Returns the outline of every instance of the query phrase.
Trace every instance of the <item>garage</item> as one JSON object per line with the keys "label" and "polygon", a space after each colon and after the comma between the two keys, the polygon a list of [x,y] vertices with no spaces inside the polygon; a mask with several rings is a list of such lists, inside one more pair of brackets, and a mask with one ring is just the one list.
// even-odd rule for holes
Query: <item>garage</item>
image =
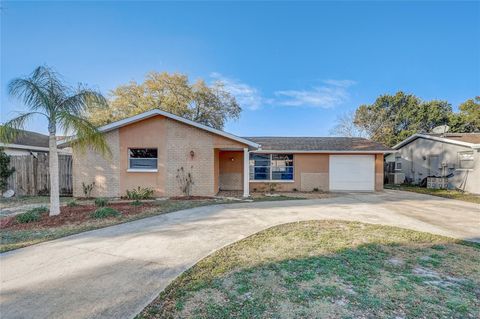
{"label": "garage", "polygon": [[375,183],[375,155],[330,155],[329,160],[329,187],[331,191],[374,191]]}

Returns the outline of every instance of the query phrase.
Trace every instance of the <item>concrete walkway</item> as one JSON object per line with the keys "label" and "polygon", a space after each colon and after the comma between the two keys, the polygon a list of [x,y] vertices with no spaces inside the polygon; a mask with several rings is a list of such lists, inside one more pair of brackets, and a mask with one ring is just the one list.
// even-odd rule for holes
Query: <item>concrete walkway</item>
{"label": "concrete walkway", "polygon": [[396,226],[464,239],[480,241],[480,205],[407,192],[387,191],[380,194],[346,194],[338,197],[316,200],[245,203],[195,208],[127,223],[40,244],[0,255],[1,278],[0,313],[1,318],[132,318],[152,300],[177,276],[201,259],[217,249],[271,226],[294,221],[320,219],[333,219],[352,220]]}

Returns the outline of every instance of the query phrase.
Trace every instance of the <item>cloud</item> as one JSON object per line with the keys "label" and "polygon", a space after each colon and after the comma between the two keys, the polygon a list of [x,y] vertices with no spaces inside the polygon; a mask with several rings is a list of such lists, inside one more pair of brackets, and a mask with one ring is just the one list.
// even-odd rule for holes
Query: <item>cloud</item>
{"label": "cloud", "polygon": [[216,72],[214,72],[209,75],[214,80],[223,82],[225,89],[229,92],[234,96],[241,107],[246,108],[252,110],[256,110],[260,108],[264,103],[268,103],[270,101],[268,99],[264,99],[259,91],[255,88],[236,79],[230,78]]}
{"label": "cloud", "polygon": [[348,101],[350,95],[347,88],[356,83],[355,81],[349,80],[325,80],[323,86],[319,86],[306,90],[281,90],[274,93],[277,98],[276,99],[275,103],[280,105],[300,107],[301,106],[311,107],[330,108],[340,105]]}

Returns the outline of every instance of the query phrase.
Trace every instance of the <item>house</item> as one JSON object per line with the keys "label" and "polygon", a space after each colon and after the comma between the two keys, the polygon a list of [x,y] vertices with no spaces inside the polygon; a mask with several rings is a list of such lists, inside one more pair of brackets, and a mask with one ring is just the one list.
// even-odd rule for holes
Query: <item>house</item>
{"label": "house", "polygon": [[[6,154],[11,156],[28,155],[48,154],[49,150],[49,136],[35,132],[23,130],[19,130],[19,132],[15,138],[9,143],[0,143],[0,148],[2,148]],[[66,148],[58,151],[63,154],[70,154],[70,148]]]}
{"label": "house", "polygon": [[117,197],[125,195],[126,191],[140,186],[152,188],[155,192],[155,196],[173,196],[182,195],[181,187],[185,181],[185,176],[191,176],[193,181],[191,195],[213,196],[220,190],[231,190],[242,191],[245,196],[249,196],[250,188],[259,190],[274,187],[278,190],[291,190],[310,191],[316,189],[327,191],[377,191],[383,188],[383,155],[393,150],[363,138],[328,137],[239,137],[160,110],[152,110],[147,112],[100,127],[111,149],[111,156],[105,158],[93,151],[80,152],[73,150],[73,196],[83,196],[82,185],[95,184],[92,196]]}
{"label": "house", "polygon": [[3,148],[4,152],[8,155],[12,156],[19,155],[36,155],[39,153],[48,153],[49,143],[49,136],[30,131],[20,130],[19,134],[16,137],[11,143],[0,143],[0,147]]}
{"label": "house", "polygon": [[406,139],[392,148],[399,152],[386,156],[386,161],[391,162],[395,162],[395,170],[404,174],[406,180],[415,184],[419,184],[426,176],[449,176],[448,180],[450,188],[458,188],[471,193],[480,193],[480,133],[446,133],[442,134],[415,134]]}

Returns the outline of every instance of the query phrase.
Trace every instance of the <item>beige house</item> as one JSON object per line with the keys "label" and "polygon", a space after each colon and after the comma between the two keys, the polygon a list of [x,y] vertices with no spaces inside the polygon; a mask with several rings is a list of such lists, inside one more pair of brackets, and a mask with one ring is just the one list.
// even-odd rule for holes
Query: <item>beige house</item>
{"label": "beige house", "polygon": [[214,196],[221,190],[243,191],[245,197],[254,189],[258,191],[273,187],[278,190],[288,190],[311,191],[315,189],[326,191],[377,191],[383,189],[383,156],[392,150],[363,138],[325,137],[239,137],[180,117],[160,110],[153,110],[103,126],[99,130],[104,133],[113,155],[106,158],[90,150],[84,153],[73,151],[73,195],[83,197],[82,184],[95,184],[92,196],[117,197],[125,196],[127,190],[140,186],[152,188],[155,192],[155,196],[176,196],[183,195],[179,176],[191,174],[193,182],[191,195]]}

